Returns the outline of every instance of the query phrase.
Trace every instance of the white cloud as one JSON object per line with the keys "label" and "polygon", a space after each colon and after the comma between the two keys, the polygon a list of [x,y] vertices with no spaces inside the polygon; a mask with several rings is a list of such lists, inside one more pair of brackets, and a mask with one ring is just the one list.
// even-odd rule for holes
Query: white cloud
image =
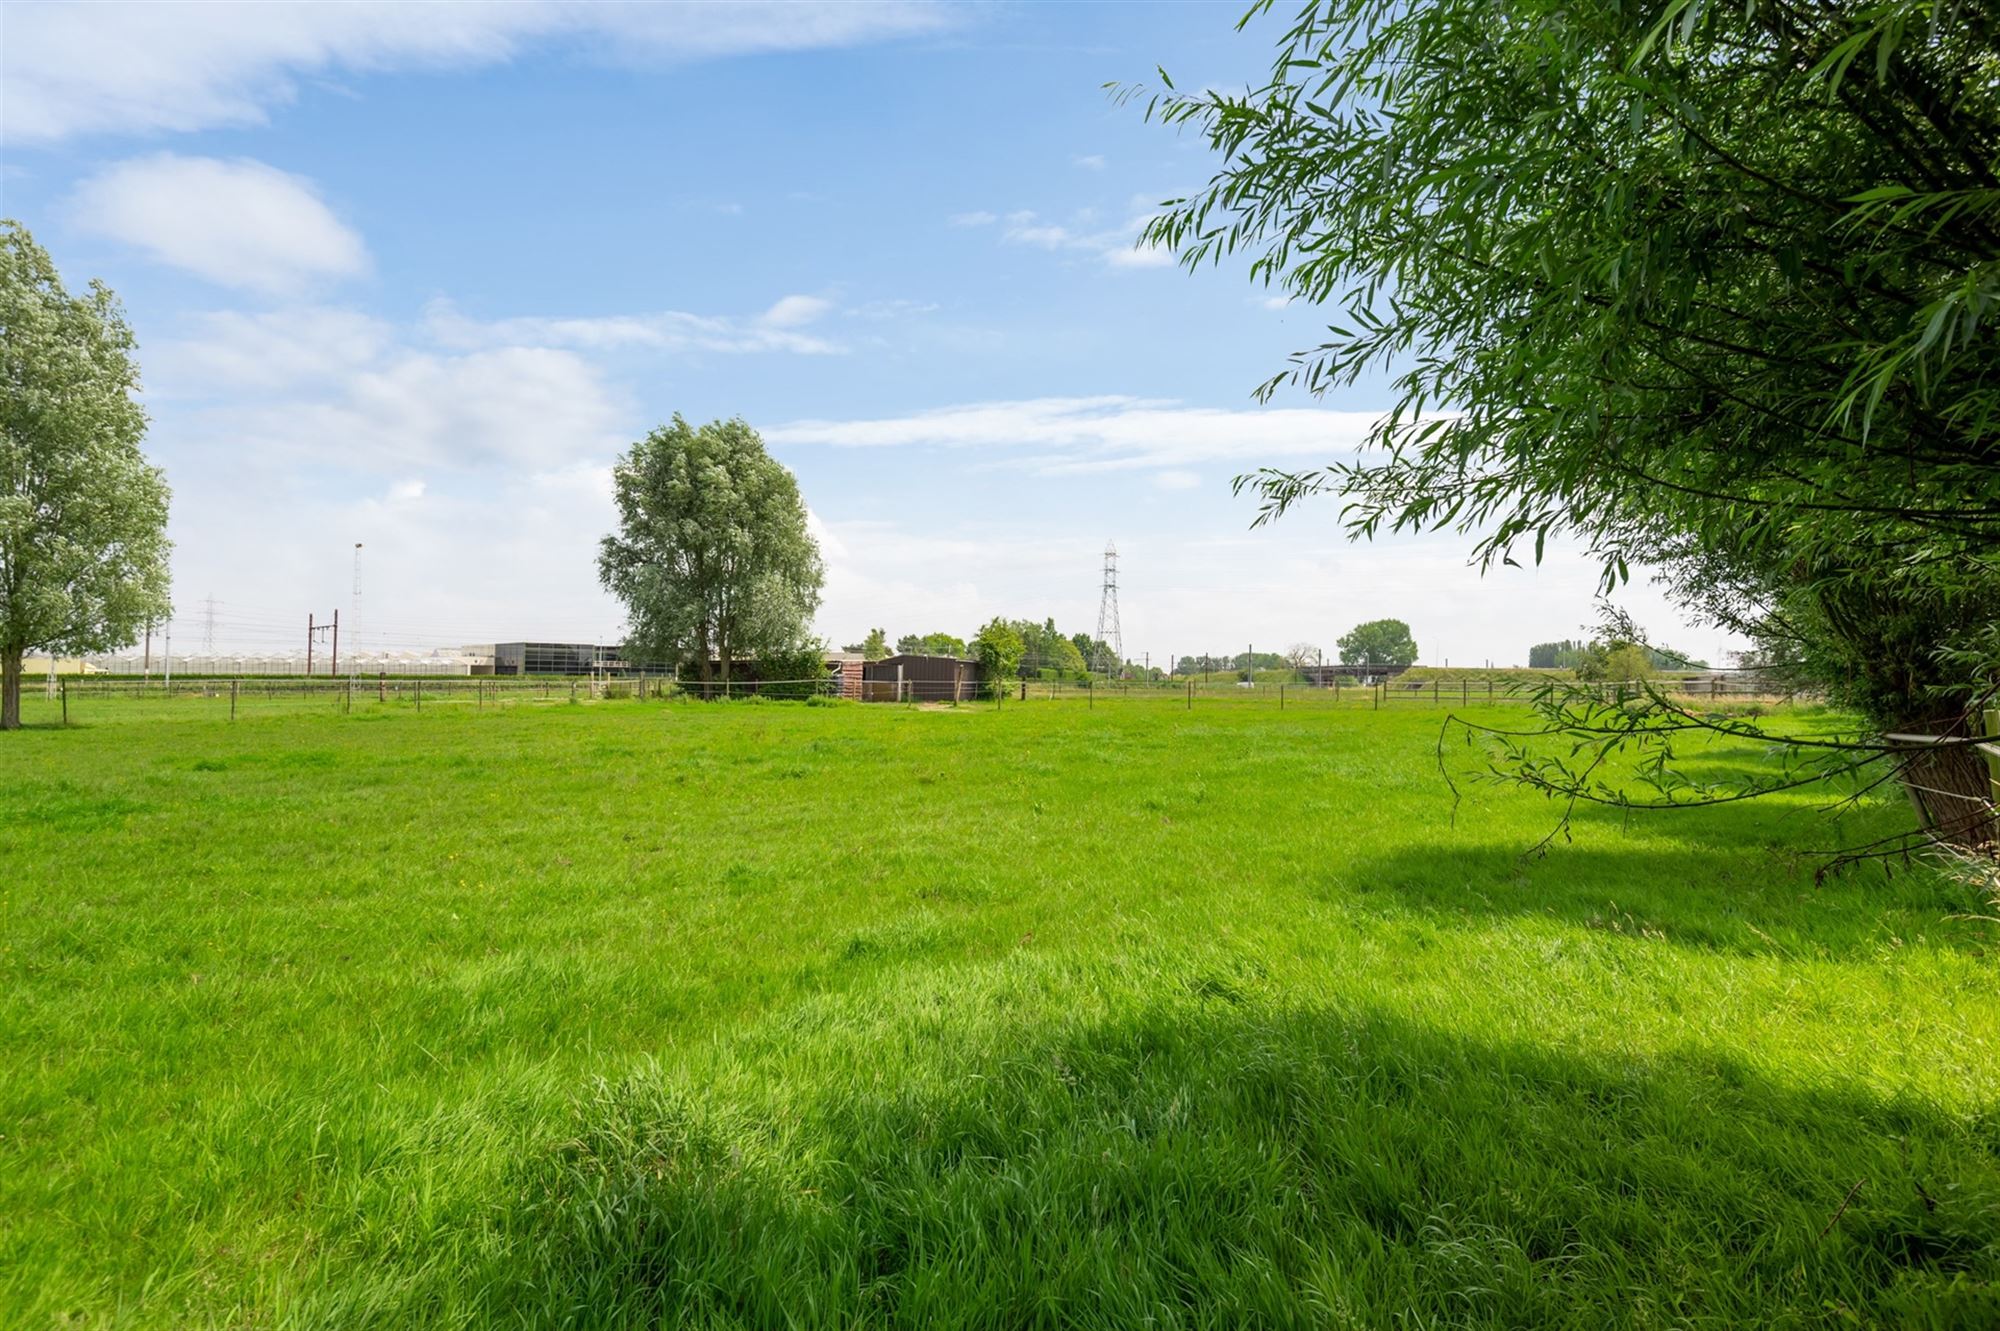
{"label": "white cloud", "polygon": [[787,296],[760,315],[751,317],[711,316],[671,310],[647,314],[574,317],[514,317],[482,322],[463,315],[447,300],[434,301],[426,308],[426,326],[431,335],[445,345],[463,348],[506,345],[562,346],[593,351],[636,349],[673,352],[690,350],[732,354],[785,353],[816,355],[838,354],[846,349],[833,340],[799,331],[798,326],[822,316],[831,305],[817,297]]}
{"label": "white cloud", "polygon": [[1273,311],[1282,311],[1290,306],[1293,298],[1288,295],[1281,294],[1262,297],[1257,302],[1263,309]]}
{"label": "white cloud", "polygon": [[1198,463],[1310,458],[1329,461],[1353,455],[1365,442],[1378,414],[1320,409],[1217,409],[1117,395],[1077,398],[1050,398],[959,405],[897,417],[850,421],[800,420],[767,428],[763,434],[772,443],[867,447],[929,446],[1010,451],[1014,462],[1049,474],[1145,468],[1176,468]]}
{"label": "white cloud", "polygon": [[1152,268],[1168,266],[1174,261],[1170,252],[1156,246],[1138,244],[1138,237],[1150,214],[1133,215],[1122,227],[1092,228],[1096,210],[1084,209],[1075,214],[1076,227],[1045,221],[1030,209],[1010,213],[1001,237],[1003,242],[1058,252],[1066,251],[1091,255],[1113,268]]}
{"label": "white cloud", "polygon": [[1202,482],[1200,475],[1191,471],[1179,469],[1170,469],[1156,474],[1153,479],[1157,488],[1169,491],[1184,491],[1198,488]]}
{"label": "white cloud", "polygon": [[875,321],[880,321],[919,317],[938,311],[941,307],[935,302],[927,302],[904,298],[894,298],[866,302],[841,311],[847,317]]}
{"label": "white cloud", "polygon": [[13,3],[6,8],[6,41],[0,45],[0,86],[7,88],[0,136],[15,144],[55,141],[81,133],[171,131],[263,123],[271,107],[291,102],[302,80],[394,71],[466,69],[505,61],[537,44],[558,43],[607,62],[640,63],[856,44],[940,31],[961,20],[958,10],[926,0],[880,0],[865,4],[740,0],[664,5],[562,3],[558,0],[489,0],[448,5],[151,3],[108,5]]}
{"label": "white cloud", "polygon": [[998,220],[997,214],[989,211],[973,211],[954,214],[948,219],[951,225],[961,227],[978,227],[990,225]]}
{"label": "white cloud", "polygon": [[775,302],[761,317],[760,322],[766,326],[780,328],[793,328],[816,322],[832,309],[832,302],[823,298],[803,295],[788,295]]}
{"label": "white cloud", "polygon": [[389,323],[349,309],[303,306],[256,313],[229,311],[195,316],[189,335],[148,348],[145,358],[149,393],[194,396],[220,391],[256,393],[328,381],[376,364],[394,341],[395,333]]}
{"label": "white cloud", "polygon": [[71,207],[81,226],[146,251],[155,259],[223,285],[280,294],[297,293],[322,282],[361,275],[368,269],[368,255],[360,236],[337,219],[308,180],[251,160],[187,157],[163,153],[116,163],[84,181],[72,196]]}
{"label": "white cloud", "polygon": [[1110,266],[1124,268],[1154,268],[1172,266],[1174,259],[1172,253],[1163,247],[1147,244],[1131,244],[1105,251],[1104,258]]}
{"label": "white cloud", "polygon": [[421,499],[426,492],[427,484],[423,478],[411,478],[394,483],[389,490],[388,497],[391,502],[406,503]]}
{"label": "white cloud", "polygon": [[333,460],[349,468],[400,469],[415,465],[474,470],[488,467],[553,466],[578,458],[606,456],[623,441],[619,401],[596,367],[570,351],[545,347],[509,347],[455,355],[399,349],[376,367],[351,375],[326,393],[216,409],[205,418],[218,439],[232,437],[259,451],[277,450],[293,465]]}
{"label": "white cloud", "polygon": [[1082,169],[1093,170],[1103,170],[1107,164],[1106,158],[1100,154],[1089,154],[1072,157],[1072,165]]}
{"label": "white cloud", "polygon": [[1047,249],[1080,248],[1089,248],[1083,239],[1062,226],[1049,224],[1017,224],[1009,227],[1003,238],[1010,242]]}

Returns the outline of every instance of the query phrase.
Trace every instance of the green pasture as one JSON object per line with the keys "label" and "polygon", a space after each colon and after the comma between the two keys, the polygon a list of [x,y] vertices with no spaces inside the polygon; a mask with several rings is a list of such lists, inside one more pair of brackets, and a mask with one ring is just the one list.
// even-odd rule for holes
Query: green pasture
{"label": "green pasture", "polygon": [[[1436,770],[1440,709],[1274,705],[1262,696],[1189,708],[1177,697],[945,707],[515,699],[510,705],[265,705],[230,719],[215,699],[101,700],[62,729],[44,697],[0,747],[0,1317],[4,1327],[1993,1327],[2000,1320],[2000,928],[1976,893],[1918,865],[1814,880],[1814,846],[1894,831],[1908,815],[1892,797],[1828,825],[1805,796],[1648,820],[1586,813],[1544,858],[1525,857],[1557,811],[1522,791],[1472,784],[1454,808]],[[1751,770],[1768,756],[1746,745],[1698,754],[1710,771]]]}

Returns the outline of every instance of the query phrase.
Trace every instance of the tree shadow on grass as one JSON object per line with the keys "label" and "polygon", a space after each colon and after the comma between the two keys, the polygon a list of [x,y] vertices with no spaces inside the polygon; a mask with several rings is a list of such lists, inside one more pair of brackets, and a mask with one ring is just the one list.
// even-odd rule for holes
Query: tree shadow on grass
{"label": "tree shadow on grass", "polygon": [[1776,951],[1833,958],[1873,953],[1895,938],[1979,954],[1991,953],[2000,939],[1992,923],[1971,917],[1991,914],[1974,889],[1932,871],[1912,870],[1889,876],[1872,866],[1814,882],[1814,863],[1779,850],[1647,845],[1619,848],[1561,845],[1538,857],[1511,846],[1441,844],[1408,844],[1391,853],[1359,857],[1330,866],[1305,887],[1316,899],[1349,904],[1392,903],[1392,909],[1453,921],[1492,916],[1536,917],[1693,948],[1751,955]]}
{"label": "tree shadow on grass", "polygon": [[[514,1181],[492,1314],[525,1326],[1073,1327],[1408,1326],[1553,1327],[1877,1324],[1965,1327],[2000,1325],[2000,1116],[1955,1121],[1922,1104],[1782,1087],[1725,1058],[1593,1058],[1517,1044],[1482,1044],[1374,1011],[1274,1008],[1191,974],[1163,994],[1033,1026],[897,1018],[802,1068],[771,1044],[714,1079],[656,1072],[600,1087],[577,1106],[574,1138],[524,1161]],[[992,994],[966,999],[991,1014]]]}

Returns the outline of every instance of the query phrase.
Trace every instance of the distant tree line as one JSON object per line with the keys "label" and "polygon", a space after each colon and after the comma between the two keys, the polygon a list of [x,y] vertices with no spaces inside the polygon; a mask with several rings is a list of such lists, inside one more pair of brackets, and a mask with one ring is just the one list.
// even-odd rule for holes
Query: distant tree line
{"label": "distant tree line", "polygon": [[[949,632],[906,633],[894,640],[893,655],[930,655],[980,659],[982,641],[990,649],[996,641],[1006,645],[1001,630],[1011,633],[1019,644],[1018,652],[1012,652],[1008,673],[1081,679],[1113,656],[1105,643],[1086,633],[1064,634],[1051,616],[1040,620],[995,618],[968,639]],[[859,653],[869,660],[879,660],[893,654],[885,629],[872,629],[862,642],[845,644],[844,650]],[[1006,659],[1011,652],[1002,651],[1001,658]]]}
{"label": "distant tree line", "polygon": [[1528,666],[1539,669],[1567,669],[1581,672],[1595,667],[1608,652],[1620,646],[1633,646],[1640,651],[1649,670],[1707,669],[1710,663],[1669,649],[1643,644],[1624,644],[1593,640],[1566,639],[1561,641],[1539,643],[1530,648]]}

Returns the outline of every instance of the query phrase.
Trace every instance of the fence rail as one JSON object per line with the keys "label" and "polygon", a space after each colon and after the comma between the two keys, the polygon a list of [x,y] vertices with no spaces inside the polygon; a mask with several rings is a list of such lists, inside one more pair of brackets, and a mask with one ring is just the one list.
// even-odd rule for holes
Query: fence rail
{"label": "fence rail", "polygon": [[[1373,684],[1331,685],[1214,680],[1080,682],[1036,680],[1018,682],[1008,696],[1018,701],[1081,701],[1090,704],[1138,699],[1179,700],[1190,706],[1203,702],[1235,701],[1280,707],[1354,707],[1367,708],[1526,705],[1542,693],[1550,680],[1464,679],[1390,680]],[[1819,702],[1820,695],[1776,688],[1745,681],[1652,681],[1649,686],[1690,703],[1779,704]],[[1640,696],[1641,686],[1633,683],[1576,684],[1564,680],[1563,685],[1613,702]]]}
{"label": "fence rail", "polygon": [[[628,675],[598,678],[512,677],[284,677],[152,679],[104,676],[61,677],[53,686],[25,688],[24,700],[41,718],[66,724],[122,716],[133,718],[188,715],[198,706],[234,717],[282,712],[477,710],[619,701],[796,700],[842,696],[839,677],[798,680],[681,681],[669,676]],[[1526,705],[1544,686],[1535,682],[1488,679],[1396,681],[1360,686],[1220,681],[1013,681],[999,691],[971,681],[908,681],[865,688],[869,705],[994,706],[1061,704],[1086,707],[1146,702],[1183,707],[1243,706],[1279,709],[1392,709]],[[1700,681],[1691,687],[1655,683],[1692,702],[1768,705],[1818,700],[1736,682]],[[1608,700],[1636,695],[1635,685],[1586,686]]]}

